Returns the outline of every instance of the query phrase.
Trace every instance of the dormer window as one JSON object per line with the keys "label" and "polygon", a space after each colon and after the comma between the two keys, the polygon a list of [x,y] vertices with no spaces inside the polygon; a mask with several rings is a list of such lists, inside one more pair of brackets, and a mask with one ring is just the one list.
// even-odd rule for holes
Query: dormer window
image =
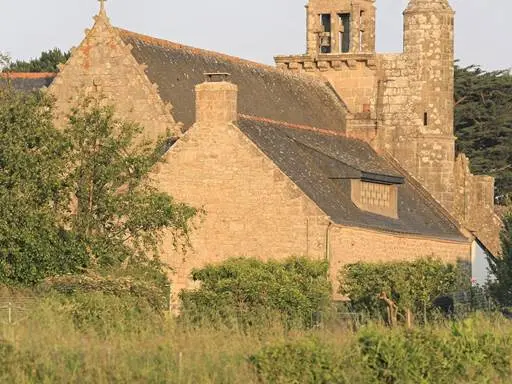
{"label": "dormer window", "polygon": [[403,178],[397,177],[391,177],[380,175],[372,175],[377,177],[354,179],[351,180],[351,188],[352,202],[360,209],[372,213],[397,219],[398,217],[398,185],[403,183]]}

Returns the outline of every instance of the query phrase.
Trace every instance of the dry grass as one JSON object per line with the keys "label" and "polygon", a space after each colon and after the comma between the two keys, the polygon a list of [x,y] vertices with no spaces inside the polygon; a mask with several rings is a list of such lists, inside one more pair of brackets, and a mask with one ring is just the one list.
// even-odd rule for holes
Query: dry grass
{"label": "dry grass", "polygon": [[[16,324],[0,326],[0,382],[31,383],[133,383],[258,383],[258,378],[248,358],[266,347],[299,341],[313,337],[321,342],[335,347],[346,360],[341,362],[348,382],[358,383],[358,377],[375,377],[375,383],[380,382],[376,370],[367,366],[360,352],[359,338],[366,332],[372,332],[383,339],[393,353],[395,346],[392,335],[396,335],[396,341],[408,333],[400,330],[391,331],[381,326],[374,326],[355,332],[339,324],[312,330],[297,330],[287,331],[278,324],[256,328],[247,332],[207,327],[191,328],[181,325],[171,318],[166,318],[147,312],[134,317],[125,313],[105,312],[100,322],[96,322],[98,313],[94,309],[86,317],[89,322],[77,322],[75,303],[53,297],[40,300],[29,312],[29,316]],[[501,319],[480,318],[473,320],[471,337],[478,337],[480,329],[509,337],[512,333],[511,325]],[[505,366],[502,374],[490,365],[481,373],[476,372],[473,376],[488,375],[488,379],[482,376],[482,382],[506,383],[502,376],[511,373]],[[439,325],[429,328],[449,344],[453,336],[451,325]],[[408,355],[408,350],[396,356]],[[287,383],[291,382],[284,379],[276,382]],[[395,380],[390,383],[399,383],[407,381]],[[396,346],[402,345],[404,341],[397,341]],[[0,321],[6,320],[2,314]],[[455,376],[453,382],[459,381]]]}

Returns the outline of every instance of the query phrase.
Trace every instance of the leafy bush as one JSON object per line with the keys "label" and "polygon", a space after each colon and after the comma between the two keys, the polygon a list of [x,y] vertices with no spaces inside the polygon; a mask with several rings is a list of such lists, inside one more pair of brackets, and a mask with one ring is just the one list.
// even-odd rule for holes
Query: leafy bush
{"label": "leafy bush", "polygon": [[268,346],[250,357],[249,360],[254,367],[262,383],[274,383],[279,384],[292,383],[311,384],[350,383],[355,382],[348,378],[346,371],[351,368],[348,359],[332,345],[321,341],[316,338],[310,338],[297,341]]}
{"label": "leafy bush", "polygon": [[156,312],[162,313],[169,308],[169,300],[170,288],[167,280],[163,282],[152,280],[151,276],[146,279],[136,278],[129,276],[135,272],[129,272],[127,276],[103,276],[98,274],[78,275],[70,275],[58,276],[46,279],[38,288],[43,292],[54,291],[72,297],[76,295],[91,293],[101,293],[107,295],[132,297],[141,302],[144,302]]}
{"label": "leafy bush", "polygon": [[410,313],[421,316],[426,320],[427,313],[431,306],[432,300],[441,295],[446,295],[460,288],[463,283],[463,271],[454,265],[450,264],[445,264],[439,260],[427,258],[411,262],[365,263],[358,263],[345,266],[339,273],[340,289],[341,294],[349,297],[353,306],[358,310],[365,310],[371,312],[376,310],[381,311],[387,307],[388,311],[388,319],[391,324],[396,324],[399,315],[405,318]]}
{"label": "leafy bush", "polygon": [[385,331],[381,329],[371,328],[363,329],[360,334],[359,339],[362,350],[362,357],[372,372],[375,380],[380,383],[429,383],[450,384],[456,382],[505,382],[512,373],[511,369],[512,347],[510,333],[498,333],[492,329],[492,324],[482,319],[476,320],[472,318],[459,323],[454,323],[451,329],[445,328],[420,328],[409,331]]}
{"label": "leafy bush", "polygon": [[284,262],[271,261],[265,262],[254,259],[231,259],[219,265],[209,265],[202,269],[193,271],[192,275],[195,281],[201,281],[201,287],[194,291],[185,291],[180,294],[182,302],[182,317],[194,323],[221,323],[228,326],[238,325],[244,327],[263,323],[269,321],[282,320],[289,326],[295,325],[308,327],[313,325],[318,314],[328,309],[331,297],[331,286],[327,278],[328,264],[323,262],[312,261],[305,258],[291,258]]}
{"label": "leafy bush", "polygon": [[119,296],[98,292],[77,294],[63,298],[63,310],[71,316],[76,327],[81,330],[93,330],[101,336],[107,336],[113,332],[118,333],[122,332],[126,333],[139,332],[149,327],[153,327],[161,318],[157,312],[149,306],[148,302],[135,297],[124,294]]}

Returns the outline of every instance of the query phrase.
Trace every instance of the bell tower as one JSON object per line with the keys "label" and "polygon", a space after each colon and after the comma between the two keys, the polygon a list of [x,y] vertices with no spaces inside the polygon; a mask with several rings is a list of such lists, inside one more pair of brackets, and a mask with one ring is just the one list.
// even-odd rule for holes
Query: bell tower
{"label": "bell tower", "polygon": [[275,56],[275,60],[278,68],[289,71],[310,74],[330,83],[346,106],[347,118],[346,126],[339,128],[345,130],[347,135],[370,141],[374,140],[376,136],[377,101],[378,87],[378,59],[375,49],[375,41],[376,11],[375,0],[310,0],[306,7],[307,15],[307,54]]}
{"label": "bell tower", "polygon": [[314,57],[323,54],[366,53],[375,53],[375,0],[311,0],[307,6],[307,54]]}

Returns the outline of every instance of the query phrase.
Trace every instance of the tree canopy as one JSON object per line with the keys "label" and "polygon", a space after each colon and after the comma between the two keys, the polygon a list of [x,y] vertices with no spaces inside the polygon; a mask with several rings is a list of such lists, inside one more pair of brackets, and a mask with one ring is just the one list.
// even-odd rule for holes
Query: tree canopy
{"label": "tree canopy", "polygon": [[53,125],[53,100],[41,93],[19,93],[6,88],[0,90],[0,282],[6,283],[33,284],[47,277],[67,273],[77,273],[87,268],[102,269],[127,269],[134,266],[160,267],[157,251],[163,231],[168,230],[175,236],[176,244],[183,239],[186,244],[190,228],[189,221],[197,213],[194,208],[174,201],[172,197],[152,188],[148,175],[150,169],[160,157],[162,145],[140,141],[141,127],[133,123],[115,119],[113,108],[88,99],[72,111],[67,128],[60,130]]}
{"label": "tree canopy", "polygon": [[71,55],[70,52],[62,52],[58,47],[50,50],[42,52],[39,58],[36,58],[28,61],[18,60],[5,65],[3,69],[4,72],[59,72],[58,65],[67,61]]}
{"label": "tree canopy", "polygon": [[504,223],[504,228],[501,235],[502,247],[502,253],[501,257],[489,257],[490,270],[495,278],[489,282],[489,290],[493,297],[503,306],[512,306],[512,212],[510,212],[505,216]]}
{"label": "tree canopy", "polygon": [[0,89],[0,282],[17,283],[34,283],[48,275],[71,272],[75,272],[88,265],[83,248],[78,244],[73,233],[66,230],[60,221],[59,207],[66,204],[67,197],[64,193],[63,174],[65,167],[62,156],[67,151],[65,137],[53,126],[50,100],[38,93],[28,94],[17,93],[6,89]]}
{"label": "tree canopy", "polygon": [[499,201],[504,201],[507,195],[512,194],[512,74],[507,70],[486,72],[477,66],[462,67],[456,66],[455,71],[455,125],[458,151],[465,153],[471,160],[472,171],[476,174],[486,174],[496,177],[496,195]]}
{"label": "tree canopy", "polygon": [[367,263],[361,262],[344,266],[338,276],[340,284],[339,293],[350,298],[352,306],[358,310],[375,310],[387,305],[387,313],[388,321],[392,326],[397,323],[399,314],[411,322],[410,314],[419,315],[426,319],[427,311],[436,297],[449,294],[453,292],[464,285],[464,279],[465,275],[463,269],[451,264],[445,264],[440,260],[427,258],[409,262],[405,261],[380,263]]}

